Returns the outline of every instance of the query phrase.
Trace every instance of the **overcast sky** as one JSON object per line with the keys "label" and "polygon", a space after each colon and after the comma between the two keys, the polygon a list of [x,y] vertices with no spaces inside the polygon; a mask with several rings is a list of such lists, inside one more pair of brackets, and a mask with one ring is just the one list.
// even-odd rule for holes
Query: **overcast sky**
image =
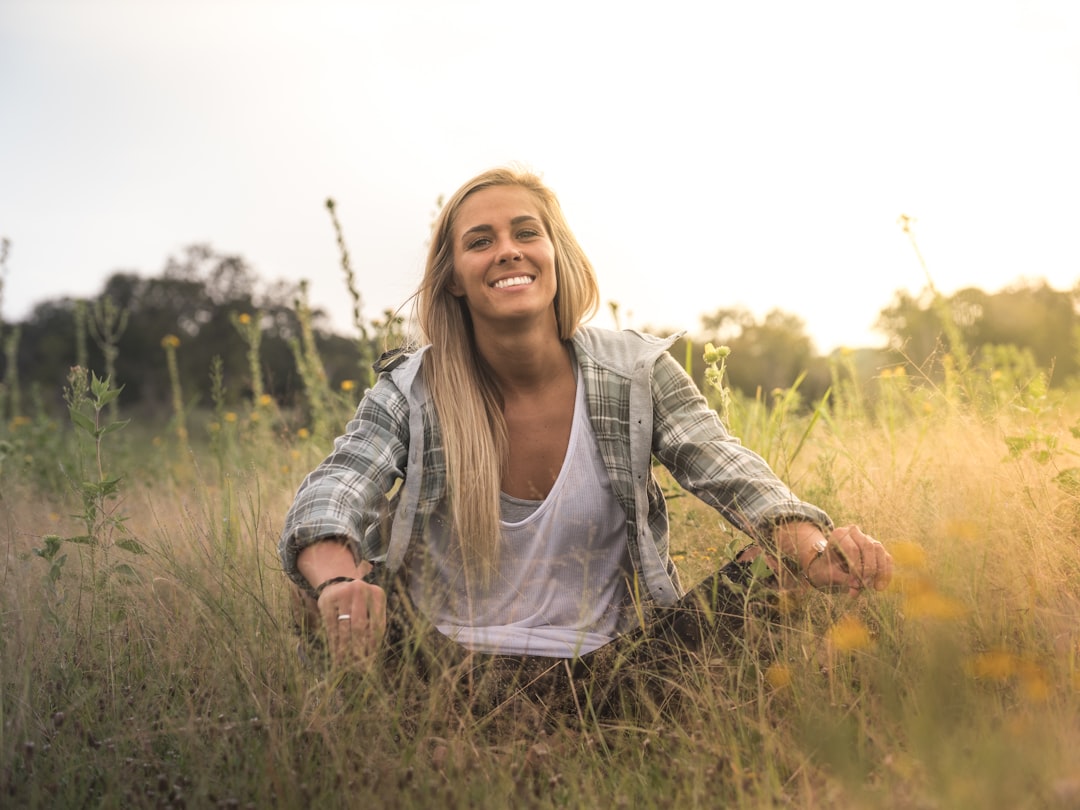
{"label": "overcast sky", "polygon": [[246,257],[264,280],[309,278],[312,298],[345,331],[351,312],[324,200],[335,197],[370,316],[403,303],[418,281],[435,200],[489,166],[519,160],[539,171],[560,196],[571,224],[598,269],[604,299],[620,302],[626,326],[696,330],[702,314],[742,305],[760,316],[774,306],[802,316],[819,350],[884,342],[871,326],[897,289],[920,292],[927,279],[896,218],[909,214],[936,286],[945,294],[973,284],[991,292],[1024,278],[1044,278],[1061,290],[1080,281],[1080,4],[1070,0],[961,0],[736,2],[583,0],[512,3],[484,0],[231,0],[0,0],[0,234],[12,241],[1,314],[9,321],[25,318],[35,303],[64,295],[93,295],[117,269],[157,275],[170,255],[197,241]]}

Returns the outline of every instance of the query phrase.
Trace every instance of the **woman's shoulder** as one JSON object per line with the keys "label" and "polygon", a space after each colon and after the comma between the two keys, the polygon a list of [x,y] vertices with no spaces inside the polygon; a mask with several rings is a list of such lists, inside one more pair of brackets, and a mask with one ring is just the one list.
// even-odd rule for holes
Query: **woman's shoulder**
{"label": "woman's shoulder", "polygon": [[613,330],[583,325],[576,332],[572,340],[580,360],[583,356],[600,366],[624,374],[631,374],[645,365],[650,366],[685,333],[662,337],[632,330]]}

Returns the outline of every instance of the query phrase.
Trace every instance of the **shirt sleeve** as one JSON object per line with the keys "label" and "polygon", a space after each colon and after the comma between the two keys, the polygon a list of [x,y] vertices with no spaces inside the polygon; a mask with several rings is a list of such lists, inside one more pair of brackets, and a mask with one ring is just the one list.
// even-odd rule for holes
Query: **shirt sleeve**
{"label": "shirt sleeve", "polygon": [[658,359],[653,370],[652,390],[654,414],[653,435],[653,453],[683,487],[719,511],[727,521],[759,542],[769,542],[773,528],[779,521],[802,520],[816,524],[827,534],[834,526],[825,511],[798,498],[776,475],[763,458],[744,446],[730,434],[693,381],[673,357],[665,351]]}
{"label": "shirt sleeve", "polygon": [[285,573],[301,586],[304,581],[296,566],[298,553],[310,544],[329,538],[345,538],[358,559],[371,559],[383,552],[372,540],[371,529],[378,526],[387,509],[387,496],[396,482],[404,478],[407,464],[409,436],[409,404],[388,375],[383,375],[365,395],[344,434],[335,440],[334,451],[302,482],[286,518],[278,549]]}

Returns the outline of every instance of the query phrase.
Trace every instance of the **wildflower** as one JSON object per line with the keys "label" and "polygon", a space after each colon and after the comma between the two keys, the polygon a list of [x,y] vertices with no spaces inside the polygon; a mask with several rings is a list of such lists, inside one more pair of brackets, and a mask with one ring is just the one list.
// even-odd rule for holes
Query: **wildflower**
{"label": "wildflower", "polygon": [[352,380],[343,380],[340,385],[340,387],[343,392],[347,392],[352,391],[355,387],[355,382]]}
{"label": "wildflower", "polygon": [[251,323],[251,318],[250,314],[246,313],[239,314],[237,319],[239,323],[243,325],[247,325]]}
{"label": "wildflower", "polygon": [[1009,680],[1016,672],[1019,659],[1011,653],[1005,650],[998,649],[981,653],[971,658],[968,663],[968,672],[976,679],[1003,682]]}
{"label": "wildflower", "polygon": [[258,404],[263,407],[267,407],[271,405],[274,399],[268,394],[262,394],[258,400]]}
{"label": "wildflower", "polygon": [[310,431],[305,427],[301,427],[297,432],[298,438],[303,439],[308,439],[310,436]]}
{"label": "wildflower", "polygon": [[235,423],[237,420],[237,413],[229,411],[224,414],[224,420],[229,423]]}
{"label": "wildflower", "polygon": [[299,460],[301,455],[299,450],[294,449],[290,451],[290,458],[294,460]]}
{"label": "wildflower", "polygon": [[703,360],[710,365],[715,364],[730,355],[730,348],[725,345],[717,347],[709,341],[704,348]]}
{"label": "wildflower", "polygon": [[172,334],[168,334],[161,339],[161,346],[166,349],[174,349],[180,346],[180,341],[178,337]]}
{"label": "wildflower", "polygon": [[893,369],[893,375],[898,378],[906,377],[906,368],[903,366],[898,366]]}
{"label": "wildflower", "polygon": [[967,609],[959,602],[943,595],[932,589],[928,588],[908,595],[904,603],[904,612],[908,617],[916,619],[939,619],[948,620],[960,618],[967,613]]}
{"label": "wildflower", "polygon": [[1021,694],[1029,701],[1035,703],[1043,703],[1050,697],[1050,686],[1043,669],[1033,662],[1022,662],[1019,673],[1019,682]]}
{"label": "wildflower", "polygon": [[208,426],[209,431],[212,433],[216,433],[220,431],[221,427],[220,423],[216,422],[211,422]]}
{"label": "wildflower", "polygon": [[889,368],[886,368],[881,371],[879,375],[881,379],[886,379],[890,378],[893,374],[893,370]]}
{"label": "wildflower", "polygon": [[22,415],[14,417],[11,421],[9,426],[11,430],[14,430],[27,425],[31,424],[30,418]]}
{"label": "wildflower", "polygon": [[890,584],[890,589],[910,597],[934,590],[935,586],[931,578],[921,571],[913,571],[901,567],[896,572]]}
{"label": "wildflower", "polygon": [[791,669],[787,665],[774,663],[766,669],[764,676],[767,683],[775,689],[780,690],[790,686],[793,680]]}
{"label": "wildflower", "polygon": [[830,628],[827,634],[828,641],[832,648],[839,651],[852,651],[866,648],[871,645],[872,639],[869,630],[863,622],[854,616],[845,616]]}
{"label": "wildflower", "polygon": [[958,519],[947,520],[944,526],[944,534],[951,539],[958,540],[969,543],[977,541],[980,537],[980,530],[978,525],[974,521]]}
{"label": "wildflower", "polygon": [[909,541],[896,541],[889,544],[889,551],[895,564],[902,567],[917,569],[925,569],[927,562],[926,550],[917,543]]}

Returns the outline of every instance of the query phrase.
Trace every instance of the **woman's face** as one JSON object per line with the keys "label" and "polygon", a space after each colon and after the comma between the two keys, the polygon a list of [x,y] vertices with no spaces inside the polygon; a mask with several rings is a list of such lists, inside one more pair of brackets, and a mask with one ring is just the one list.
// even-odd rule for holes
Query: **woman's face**
{"label": "woman's face", "polygon": [[459,207],[452,233],[454,270],[448,291],[466,301],[475,326],[519,323],[531,317],[554,315],[553,302],[557,288],[553,245],[543,223],[538,205],[529,191],[519,186],[494,186],[471,194]]}

